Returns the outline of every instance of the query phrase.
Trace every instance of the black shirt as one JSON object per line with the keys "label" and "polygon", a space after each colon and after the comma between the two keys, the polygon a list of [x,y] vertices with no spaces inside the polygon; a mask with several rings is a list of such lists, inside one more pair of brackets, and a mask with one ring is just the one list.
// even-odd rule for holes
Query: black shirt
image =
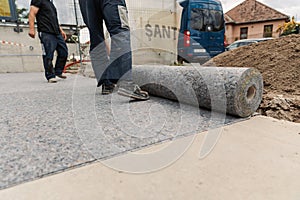
{"label": "black shirt", "polygon": [[38,32],[45,32],[55,34],[57,35],[60,34],[60,30],[57,15],[57,11],[53,3],[49,0],[31,0],[31,5],[39,8],[38,12],[36,16]]}

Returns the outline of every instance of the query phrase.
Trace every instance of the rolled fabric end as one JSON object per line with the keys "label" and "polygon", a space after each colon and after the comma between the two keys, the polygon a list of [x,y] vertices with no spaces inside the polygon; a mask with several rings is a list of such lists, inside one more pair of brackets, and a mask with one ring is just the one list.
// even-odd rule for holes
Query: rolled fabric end
{"label": "rolled fabric end", "polygon": [[249,68],[243,72],[237,84],[234,101],[234,110],[231,114],[237,115],[241,117],[247,117],[254,113],[258,108],[261,102],[263,93],[263,79],[261,73],[257,70],[253,68]]}
{"label": "rolled fabric end", "polygon": [[262,99],[263,87],[263,82],[262,77],[259,71],[253,68],[216,67],[174,66],[146,65],[133,66],[133,77],[134,81],[151,94],[157,96],[177,101],[199,107],[203,107],[211,110],[238,116],[243,117],[248,117],[256,111]]}

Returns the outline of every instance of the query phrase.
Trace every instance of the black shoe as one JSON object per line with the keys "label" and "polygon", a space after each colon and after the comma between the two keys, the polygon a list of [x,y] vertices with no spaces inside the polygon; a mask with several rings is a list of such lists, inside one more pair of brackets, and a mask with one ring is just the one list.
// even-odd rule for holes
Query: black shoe
{"label": "black shoe", "polygon": [[102,95],[107,95],[113,93],[115,86],[114,84],[102,84]]}
{"label": "black shoe", "polygon": [[148,92],[141,90],[139,86],[134,84],[130,84],[124,85],[126,86],[122,85],[121,84],[118,90],[118,94],[122,96],[130,97],[136,100],[148,100],[150,98]]}
{"label": "black shoe", "polygon": [[68,77],[63,73],[59,75],[55,75],[58,77],[62,79],[66,79]]}

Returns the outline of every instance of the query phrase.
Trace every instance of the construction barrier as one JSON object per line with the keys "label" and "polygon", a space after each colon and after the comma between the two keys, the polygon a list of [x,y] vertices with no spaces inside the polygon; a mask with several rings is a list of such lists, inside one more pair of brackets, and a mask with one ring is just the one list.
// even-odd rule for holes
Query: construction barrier
{"label": "construction barrier", "polygon": [[0,44],[4,44],[16,46],[25,47],[26,45],[19,43],[8,41],[0,40]]}

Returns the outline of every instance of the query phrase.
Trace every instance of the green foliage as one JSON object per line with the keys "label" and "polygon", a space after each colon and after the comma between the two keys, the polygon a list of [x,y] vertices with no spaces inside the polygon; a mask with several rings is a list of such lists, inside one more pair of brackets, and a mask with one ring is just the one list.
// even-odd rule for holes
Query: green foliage
{"label": "green foliage", "polygon": [[24,8],[17,8],[17,14],[18,18],[23,18],[28,19],[29,13],[28,9]]}

